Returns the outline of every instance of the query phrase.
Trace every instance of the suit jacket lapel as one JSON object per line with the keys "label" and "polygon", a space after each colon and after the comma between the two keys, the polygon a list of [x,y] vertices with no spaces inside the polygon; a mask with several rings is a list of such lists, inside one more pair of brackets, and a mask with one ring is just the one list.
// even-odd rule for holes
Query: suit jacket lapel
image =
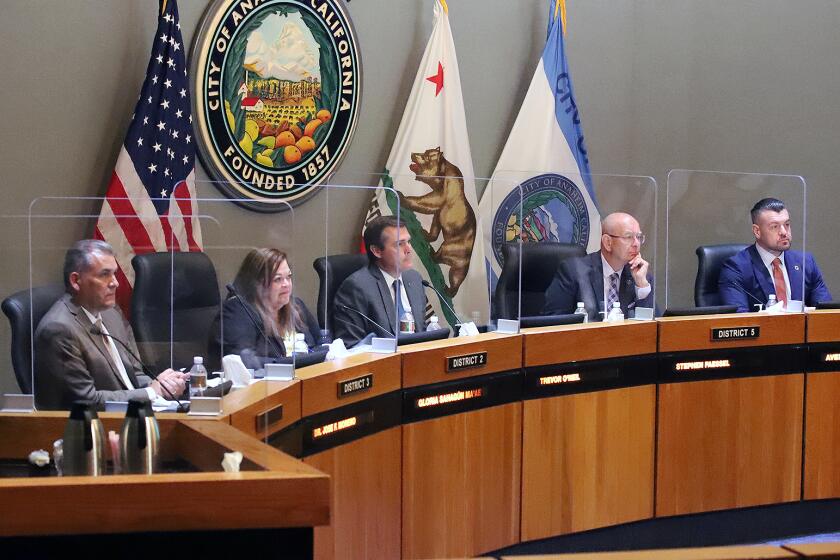
{"label": "suit jacket lapel", "polygon": [[603,320],[605,316],[600,314],[601,309],[604,304],[604,288],[603,265],[600,252],[596,252],[588,255],[590,261],[589,280],[591,290],[594,297],[594,313],[595,321],[599,321]]}
{"label": "suit jacket lapel", "polygon": [[369,266],[369,271],[376,281],[380,296],[383,309],[388,320],[388,326],[392,334],[395,336],[398,329],[397,327],[398,321],[396,317],[396,308],[395,303],[384,277],[379,269],[374,263]]}
{"label": "suit jacket lapel", "polygon": [[[91,333],[92,323],[85,312],[77,305],[72,302],[68,297],[65,302],[65,304],[74,316],[81,329],[84,331],[83,337],[87,337],[91,344],[101,353],[104,360],[108,364],[113,375],[121,387],[126,388],[117,370],[110,352],[105,344],[104,336],[95,335]],[[106,326],[110,331],[110,327]]]}
{"label": "suit jacket lapel", "polygon": [[[425,309],[423,308],[422,297],[420,297],[422,291],[417,291],[415,279],[410,279],[403,275],[403,283],[415,321],[415,325],[419,325],[425,325]],[[416,330],[419,331],[423,330],[417,326]]]}
{"label": "suit jacket lapel", "polygon": [[752,261],[754,277],[755,277],[756,281],[764,293],[764,302],[768,299],[770,294],[776,294],[775,286],[769,272],[763,262],[754,245],[747,248]]}
{"label": "suit jacket lapel", "polygon": [[804,301],[802,292],[803,284],[803,277],[804,259],[792,251],[788,251],[785,255],[785,266],[790,284],[791,300]]}

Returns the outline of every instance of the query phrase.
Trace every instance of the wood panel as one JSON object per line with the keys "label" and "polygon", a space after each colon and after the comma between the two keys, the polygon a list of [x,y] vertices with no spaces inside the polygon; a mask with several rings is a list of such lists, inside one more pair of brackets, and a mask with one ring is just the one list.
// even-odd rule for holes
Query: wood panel
{"label": "wood panel", "polygon": [[835,560],[840,558],[840,542],[823,542],[819,543],[785,544],[785,547],[809,559],[831,559]]}
{"label": "wood panel", "polygon": [[[575,553],[551,555],[540,555],[528,556],[527,560],[745,560],[794,559],[799,557],[795,553],[777,546],[767,545],[748,546],[712,547],[609,552],[583,553]],[[505,560],[521,560],[523,557],[501,557]]]}
{"label": "wood panel", "polygon": [[521,459],[522,403],[505,405],[416,423],[403,426],[403,558],[417,558],[471,556],[519,543]]}
{"label": "wood panel", "polygon": [[[415,344],[398,348],[402,358],[403,386],[406,388],[521,368],[522,362],[522,339],[520,335],[510,335],[491,333],[486,333],[475,336],[449,339]],[[458,356],[487,351],[487,362],[484,366],[446,373],[446,358]]]}
{"label": "wood panel", "polygon": [[[689,317],[669,317],[657,319],[659,327],[659,352],[666,352],[749,347],[803,343],[805,336],[805,314],[801,313],[770,314],[762,313],[741,313],[735,314]],[[760,326],[760,338],[753,339],[711,342],[711,328],[746,327]]]}
{"label": "wood panel", "polygon": [[658,432],[656,515],[664,516],[791,501],[800,498],[801,474],[804,374],[785,375],[666,384],[660,386]]}
{"label": "wood panel", "polygon": [[804,495],[805,499],[840,498],[840,372],[807,373],[805,428],[805,460]]}
{"label": "wood panel", "polygon": [[[363,353],[349,356],[345,358],[311,366],[299,371],[298,374],[303,383],[302,396],[302,413],[304,417],[401,389],[400,355],[396,354]],[[369,374],[373,374],[373,383],[370,389],[358,392],[342,397],[338,397],[338,383],[360,377]]]}
{"label": "wood panel", "polygon": [[[237,473],[209,472],[175,474],[13,478],[0,478],[0,536],[63,534],[95,534],[150,531],[200,530],[287,527],[322,525],[329,521],[329,480],[326,475],[244,434],[222,422],[188,421],[181,422],[162,419],[163,447],[175,448],[173,453],[214,471],[219,471],[223,452],[235,449],[244,452],[244,465],[261,470]],[[29,427],[30,442],[51,439],[63,429],[67,418],[33,415],[23,416]],[[0,433],[16,424],[9,415],[0,418]]]}
{"label": "wood panel", "polygon": [[807,341],[811,343],[834,342],[840,342],[840,310],[816,310],[807,312]]}
{"label": "wood panel", "polygon": [[644,386],[526,401],[524,405],[523,430],[522,505],[522,540],[526,541],[653,517],[654,491],[654,446],[655,386]]}
{"label": "wood panel", "polygon": [[[264,439],[297,421],[301,418],[301,384],[299,380],[291,381],[266,381],[254,384],[246,388],[236,390],[223,398],[223,413],[227,415],[230,425],[253,437]],[[266,426],[262,420],[258,426],[257,418],[271,411],[277,411],[278,407],[282,407],[282,416]]]}
{"label": "wood panel", "polygon": [[306,458],[306,463],[330,475],[332,486],[332,518],[330,526],[315,528],[315,557],[320,559],[345,558],[349,559],[384,558],[398,558],[400,554],[401,476],[401,427],[396,427]]}
{"label": "wood panel", "polygon": [[526,367],[637,355],[656,353],[657,335],[657,324],[653,321],[626,321],[621,323],[595,323],[523,329],[524,347],[524,363]]}

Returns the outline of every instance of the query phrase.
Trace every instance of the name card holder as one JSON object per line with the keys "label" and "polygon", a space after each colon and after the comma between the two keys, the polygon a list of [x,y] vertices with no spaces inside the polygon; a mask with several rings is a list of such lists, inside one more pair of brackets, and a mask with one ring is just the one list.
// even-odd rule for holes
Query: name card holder
{"label": "name card holder", "polygon": [[498,319],[497,324],[497,328],[496,332],[502,334],[515,334],[519,333],[519,320]]}
{"label": "name card holder", "polygon": [[0,397],[0,412],[34,412],[34,395],[30,394],[2,394]]}
{"label": "name card holder", "polygon": [[377,353],[396,353],[397,341],[395,338],[384,338],[374,337],[371,342],[372,346],[371,351]]}
{"label": "name card holder", "polygon": [[264,371],[265,371],[264,379],[268,380],[283,381],[289,381],[294,379],[294,365],[282,363],[281,364],[269,363],[265,365]]}
{"label": "name card holder", "polygon": [[220,415],[222,411],[221,398],[217,397],[193,397],[190,401],[190,409],[188,415],[191,416],[213,416]]}

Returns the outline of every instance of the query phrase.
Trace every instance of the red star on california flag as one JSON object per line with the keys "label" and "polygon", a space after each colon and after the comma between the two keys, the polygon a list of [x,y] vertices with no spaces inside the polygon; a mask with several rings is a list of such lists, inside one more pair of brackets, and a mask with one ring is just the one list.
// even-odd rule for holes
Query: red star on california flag
{"label": "red star on california flag", "polygon": [[436,85],[435,97],[439,94],[443,87],[444,77],[444,71],[441,63],[439,61],[437,74],[426,78],[429,81]]}

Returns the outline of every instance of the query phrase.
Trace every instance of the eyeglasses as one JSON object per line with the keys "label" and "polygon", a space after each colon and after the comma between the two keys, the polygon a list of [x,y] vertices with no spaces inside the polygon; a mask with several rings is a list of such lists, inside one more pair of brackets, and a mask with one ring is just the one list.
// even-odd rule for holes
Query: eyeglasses
{"label": "eyeglasses", "polygon": [[605,232],[605,234],[611,237],[621,239],[631,244],[634,239],[638,240],[640,245],[644,244],[646,240],[645,234],[641,233],[636,234],[628,233],[621,235],[616,235],[610,234]]}

